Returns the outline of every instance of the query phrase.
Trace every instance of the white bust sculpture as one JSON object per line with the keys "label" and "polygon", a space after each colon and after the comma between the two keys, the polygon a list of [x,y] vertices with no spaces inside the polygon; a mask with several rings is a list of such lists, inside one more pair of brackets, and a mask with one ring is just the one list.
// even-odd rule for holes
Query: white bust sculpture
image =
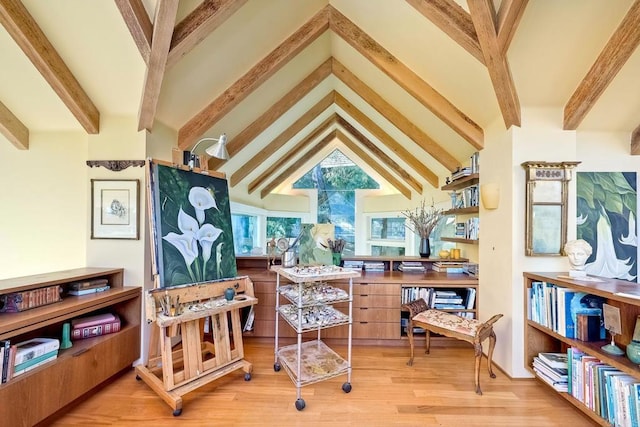
{"label": "white bust sculpture", "polygon": [[564,249],[570,264],[570,268],[569,275],[573,277],[582,277],[586,276],[586,272],[584,270],[586,261],[592,253],[592,248],[589,243],[582,239],[568,241],[565,245]]}

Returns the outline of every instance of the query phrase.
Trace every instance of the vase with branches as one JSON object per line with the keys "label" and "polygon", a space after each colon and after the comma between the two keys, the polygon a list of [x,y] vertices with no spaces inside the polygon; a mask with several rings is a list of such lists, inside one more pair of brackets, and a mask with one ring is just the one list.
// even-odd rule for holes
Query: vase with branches
{"label": "vase with branches", "polygon": [[402,211],[402,214],[409,220],[404,223],[406,227],[420,237],[420,241],[419,252],[422,257],[430,257],[430,248],[429,237],[438,222],[443,216],[443,210],[435,208],[433,201],[429,207],[424,200],[422,200],[419,206],[414,209]]}

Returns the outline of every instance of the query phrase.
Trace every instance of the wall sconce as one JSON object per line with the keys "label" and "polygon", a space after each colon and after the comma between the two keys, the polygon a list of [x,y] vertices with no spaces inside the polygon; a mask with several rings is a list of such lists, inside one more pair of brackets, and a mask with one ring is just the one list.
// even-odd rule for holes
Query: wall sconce
{"label": "wall sconce", "polygon": [[480,189],[480,194],[483,205],[485,209],[489,210],[493,210],[498,208],[500,199],[500,187],[498,183],[489,183],[485,184],[481,184]]}
{"label": "wall sconce", "polygon": [[226,160],[229,158],[229,155],[226,148],[227,138],[226,134],[222,133],[219,138],[212,138],[208,137],[200,139],[194,146],[190,151],[188,165],[191,170],[196,164],[196,157],[195,151],[198,146],[203,142],[208,141],[212,141],[216,142],[205,150],[206,153],[211,156],[219,159]]}

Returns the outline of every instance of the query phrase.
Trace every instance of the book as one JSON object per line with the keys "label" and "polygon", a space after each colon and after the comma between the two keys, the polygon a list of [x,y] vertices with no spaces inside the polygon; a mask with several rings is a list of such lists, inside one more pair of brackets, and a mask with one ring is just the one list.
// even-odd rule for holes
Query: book
{"label": "book", "polygon": [[61,301],[62,286],[58,285],[0,295],[0,312],[19,312],[45,305]]}
{"label": "book", "polygon": [[542,352],[537,355],[544,363],[550,367],[557,369],[562,369],[566,370],[568,363],[568,357],[567,353],[558,353],[546,352]]}
{"label": "book", "polygon": [[117,316],[108,312],[103,314],[93,315],[75,319],[72,319],[71,324],[72,329],[86,327],[108,323],[113,322],[117,320]]}
{"label": "book", "polygon": [[93,280],[81,281],[77,282],[73,282],[68,285],[68,289],[76,291],[81,290],[102,287],[108,285],[108,279],[95,279]]}
{"label": "book", "polygon": [[119,332],[121,324],[119,317],[115,315],[112,315],[116,318],[112,320],[107,320],[102,323],[94,323],[88,326],[81,326],[73,327],[73,320],[72,322],[71,339],[83,339]]}
{"label": "book", "polygon": [[68,293],[70,295],[78,296],[91,294],[96,293],[103,292],[111,288],[108,284],[105,286],[97,287],[93,288],[89,288],[80,290],[69,290]]}
{"label": "book", "polygon": [[2,364],[2,373],[0,378],[2,383],[7,383],[7,376],[9,367],[10,351],[10,340],[1,340],[0,345],[3,350],[3,356],[0,361]]}
{"label": "book", "polygon": [[19,375],[42,364],[53,359],[57,358],[58,352],[57,349],[50,352],[41,355],[32,359],[28,360],[21,364],[16,364],[14,367],[14,377]]}
{"label": "book", "polygon": [[60,341],[55,338],[43,338],[35,338],[25,341],[16,344],[14,366],[19,365],[27,361],[40,356],[46,353],[59,349]]}

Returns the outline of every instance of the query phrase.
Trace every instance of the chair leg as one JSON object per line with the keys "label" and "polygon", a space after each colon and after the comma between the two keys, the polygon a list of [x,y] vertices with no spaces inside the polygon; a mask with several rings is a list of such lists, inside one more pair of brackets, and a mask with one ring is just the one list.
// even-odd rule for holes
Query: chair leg
{"label": "chair leg", "polygon": [[494,349],[496,342],[496,336],[493,330],[492,330],[489,336],[490,344],[489,343],[488,358],[488,364],[489,376],[492,378],[496,378],[496,376],[492,370],[492,357]]}
{"label": "chair leg", "polygon": [[483,354],[482,349],[482,343],[480,342],[474,344],[475,354],[475,376],[476,394],[482,395],[482,391],[481,391],[479,374],[480,366]]}
{"label": "chair leg", "polygon": [[430,352],[430,332],[427,328],[425,331],[425,354],[429,354]]}
{"label": "chair leg", "polygon": [[410,345],[410,357],[408,362],[407,363],[408,366],[412,366],[414,358],[414,342],[413,327],[413,323],[410,319],[408,326],[408,328],[407,333]]}

